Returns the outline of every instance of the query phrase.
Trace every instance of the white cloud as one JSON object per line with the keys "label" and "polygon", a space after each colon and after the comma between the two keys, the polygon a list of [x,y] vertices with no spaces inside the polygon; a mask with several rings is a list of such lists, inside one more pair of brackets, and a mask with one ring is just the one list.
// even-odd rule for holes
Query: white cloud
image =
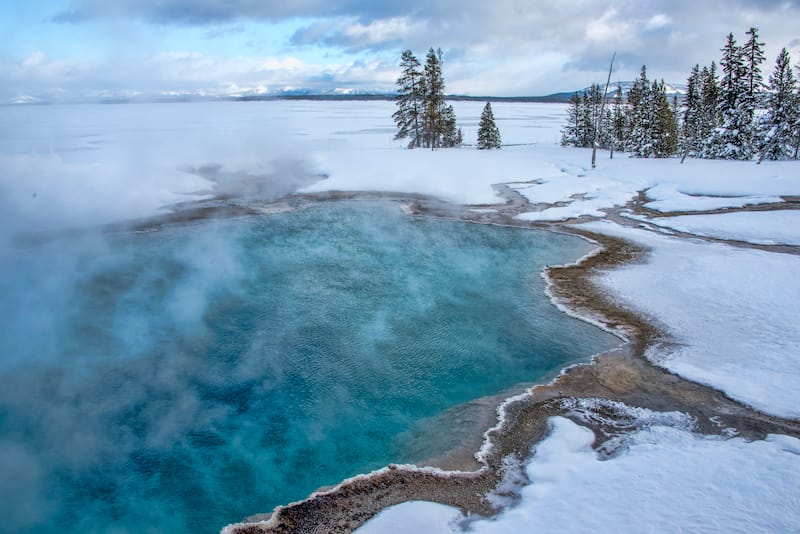
{"label": "white cloud", "polygon": [[608,8],[600,18],[590,20],[586,25],[586,30],[585,35],[587,39],[597,41],[603,41],[616,40],[630,31],[630,23],[623,19],[616,8]]}
{"label": "white cloud", "polygon": [[659,29],[667,26],[671,24],[672,22],[671,18],[663,13],[660,13],[653,16],[647,21],[645,25],[646,29],[650,30]]}
{"label": "white cloud", "polygon": [[37,52],[33,52],[24,58],[21,63],[23,67],[35,67],[40,65],[44,63],[46,58],[44,53],[40,51],[35,51]]}
{"label": "white cloud", "polygon": [[373,21],[367,24],[363,24],[359,22],[348,25],[344,30],[344,34],[350,37],[370,43],[379,43],[394,40],[408,36],[412,31],[414,26],[408,18],[404,17],[395,17],[389,19]]}

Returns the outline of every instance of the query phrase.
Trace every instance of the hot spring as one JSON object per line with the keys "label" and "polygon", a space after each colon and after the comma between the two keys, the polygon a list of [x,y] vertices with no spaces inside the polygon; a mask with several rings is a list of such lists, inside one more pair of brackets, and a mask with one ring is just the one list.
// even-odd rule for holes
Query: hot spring
{"label": "hot spring", "polygon": [[229,522],[302,498],[319,487],[396,462],[421,461],[447,452],[441,438],[422,444],[408,437],[425,422],[440,417],[437,434],[459,431],[440,418],[450,408],[518,385],[548,379],[567,365],[618,345],[616,338],[558,311],[544,295],[543,266],[571,262],[592,249],[587,242],[567,235],[406,216],[395,202],[326,203],[271,216],[202,221],[146,233],[87,234],[35,244],[18,244],[0,259],[0,375],[0,511],[5,529],[27,532],[215,532]]}

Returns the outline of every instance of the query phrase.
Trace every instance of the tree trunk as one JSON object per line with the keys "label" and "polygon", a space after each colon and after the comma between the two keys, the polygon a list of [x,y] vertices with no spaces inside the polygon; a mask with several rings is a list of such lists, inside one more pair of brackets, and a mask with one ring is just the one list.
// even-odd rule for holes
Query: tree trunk
{"label": "tree trunk", "polygon": [[601,128],[604,112],[604,108],[607,96],[607,92],[613,68],[613,64],[616,53],[615,51],[611,59],[608,76],[601,103],[600,113],[595,125],[595,137],[592,144],[592,153],[591,166],[593,170],[596,166],[596,152],[599,138],[600,126]]}

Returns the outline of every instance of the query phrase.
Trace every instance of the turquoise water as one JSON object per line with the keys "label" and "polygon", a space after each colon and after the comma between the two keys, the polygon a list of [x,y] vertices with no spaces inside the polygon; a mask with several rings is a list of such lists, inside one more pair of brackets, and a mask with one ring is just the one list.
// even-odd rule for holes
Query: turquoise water
{"label": "turquoise water", "polygon": [[[552,375],[561,367],[618,344],[615,338],[558,312],[547,300],[539,273],[544,265],[573,261],[590,247],[576,237],[407,216],[390,203],[323,204],[280,215],[198,223],[150,233],[72,238],[14,248],[0,260],[0,320],[0,516],[6,529],[25,532],[215,532],[225,524],[303,497],[315,489],[395,461],[415,461],[405,438],[415,425],[469,400]],[[425,457],[441,454],[433,442]]]}

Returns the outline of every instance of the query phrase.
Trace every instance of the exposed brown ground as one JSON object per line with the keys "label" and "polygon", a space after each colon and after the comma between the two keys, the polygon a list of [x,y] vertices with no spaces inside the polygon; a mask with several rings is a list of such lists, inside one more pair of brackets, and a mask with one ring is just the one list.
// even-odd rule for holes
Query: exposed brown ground
{"label": "exposed brown ground", "polygon": [[[243,523],[226,528],[231,533],[297,532],[302,533],[324,532],[339,533],[351,532],[386,507],[412,500],[424,500],[450,505],[472,514],[491,515],[497,512],[487,499],[504,475],[504,459],[510,456],[520,460],[528,459],[532,447],[547,434],[547,418],[556,415],[570,416],[565,399],[600,398],[659,411],[681,411],[697,418],[696,431],[708,434],[720,434],[725,427],[735,428],[742,437],[760,439],[770,432],[800,436],[800,421],[786,420],[760,413],[733,400],[716,390],[684,379],[654,365],[643,356],[647,348],[656,345],[667,348],[670,342],[666,333],[651,321],[624,308],[600,291],[592,281],[598,273],[624,263],[642,261],[647,251],[630,242],[595,234],[564,224],[522,225],[512,216],[531,207],[504,186],[497,187],[509,201],[492,213],[476,213],[417,196],[383,194],[378,197],[405,202],[410,213],[459,218],[481,223],[540,227],[583,236],[600,244],[603,250],[576,265],[548,268],[547,273],[551,294],[575,313],[593,319],[628,340],[621,348],[598,356],[590,363],[570,368],[550,384],[536,387],[522,398],[504,406],[504,423],[486,433],[493,447],[482,459],[482,467],[472,471],[437,471],[392,465],[370,475],[355,478],[300,502],[276,509],[271,515],[253,516]],[[601,420],[590,424],[596,435],[595,447],[599,447],[612,435],[631,430],[614,410],[608,410]],[[321,199],[335,200],[376,196],[356,193],[329,193]],[[460,464],[445,459],[437,465],[452,468]],[[304,197],[302,201],[316,201],[321,197]],[[607,424],[616,419],[618,424]]]}

